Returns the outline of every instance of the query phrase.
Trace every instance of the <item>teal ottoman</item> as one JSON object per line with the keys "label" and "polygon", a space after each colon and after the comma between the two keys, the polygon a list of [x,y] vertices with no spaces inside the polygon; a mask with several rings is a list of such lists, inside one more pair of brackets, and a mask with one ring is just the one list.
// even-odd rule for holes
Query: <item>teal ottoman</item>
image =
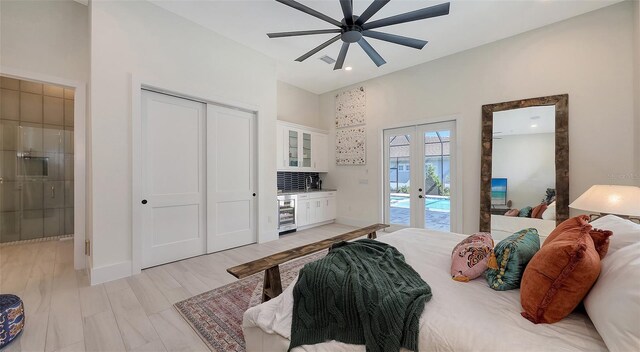
{"label": "teal ottoman", "polygon": [[17,296],[9,294],[0,294],[0,349],[6,346],[22,332],[24,324],[24,309],[22,300]]}

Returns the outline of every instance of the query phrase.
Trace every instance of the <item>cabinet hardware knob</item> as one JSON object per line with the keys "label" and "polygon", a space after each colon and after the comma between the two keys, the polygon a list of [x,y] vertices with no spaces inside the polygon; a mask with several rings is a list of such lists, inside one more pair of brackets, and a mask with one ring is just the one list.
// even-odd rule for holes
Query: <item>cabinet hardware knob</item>
{"label": "cabinet hardware knob", "polygon": [[256,195],[256,193],[253,193],[253,197],[257,196]]}
{"label": "cabinet hardware knob", "polygon": [[423,195],[420,195],[417,197],[422,198],[423,198]]}
{"label": "cabinet hardware knob", "polygon": [[144,199],[140,202],[144,205],[147,204],[147,200],[145,199]]}

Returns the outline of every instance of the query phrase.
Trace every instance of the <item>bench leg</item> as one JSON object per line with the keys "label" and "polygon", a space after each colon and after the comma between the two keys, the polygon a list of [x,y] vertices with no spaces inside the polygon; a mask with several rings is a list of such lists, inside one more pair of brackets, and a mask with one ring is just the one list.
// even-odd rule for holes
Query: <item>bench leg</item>
{"label": "bench leg", "polygon": [[282,287],[280,273],[278,264],[275,266],[265,270],[264,275],[263,287],[262,302],[265,302],[271,299],[276,297],[282,293]]}
{"label": "bench leg", "polygon": [[370,233],[366,236],[370,239],[376,239],[377,237],[377,235],[375,231]]}

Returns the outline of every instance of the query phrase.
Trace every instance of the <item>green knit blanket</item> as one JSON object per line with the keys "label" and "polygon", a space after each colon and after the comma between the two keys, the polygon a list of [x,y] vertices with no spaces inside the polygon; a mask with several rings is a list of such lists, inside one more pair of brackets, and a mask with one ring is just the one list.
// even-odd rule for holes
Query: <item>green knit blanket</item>
{"label": "green knit blanket", "polygon": [[292,320],[290,350],[296,346],[314,344],[334,340],[345,343],[366,345],[366,350],[384,352],[399,351],[401,347],[418,352],[419,319],[425,304],[432,296],[430,287],[411,266],[406,263],[402,254],[395,247],[373,240],[363,239],[352,242],[342,242],[333,246],[326,257],[305,265],[293,290],[294,302]]}

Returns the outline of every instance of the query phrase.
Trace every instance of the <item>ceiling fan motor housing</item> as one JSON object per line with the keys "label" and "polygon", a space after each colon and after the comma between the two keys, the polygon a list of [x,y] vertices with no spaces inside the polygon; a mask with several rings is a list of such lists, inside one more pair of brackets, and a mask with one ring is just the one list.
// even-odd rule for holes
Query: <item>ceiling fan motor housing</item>
{"label": "ceiling fan motor housing", "polygon": [[358,20],[358,16],[354,15],[352,21],[353,25],[349,25],[346,23],[346,19],[342,19],[342,27],[341,41],[348,43],[355,43],[359,41],[362,37],[362,28],[354,23]]}

